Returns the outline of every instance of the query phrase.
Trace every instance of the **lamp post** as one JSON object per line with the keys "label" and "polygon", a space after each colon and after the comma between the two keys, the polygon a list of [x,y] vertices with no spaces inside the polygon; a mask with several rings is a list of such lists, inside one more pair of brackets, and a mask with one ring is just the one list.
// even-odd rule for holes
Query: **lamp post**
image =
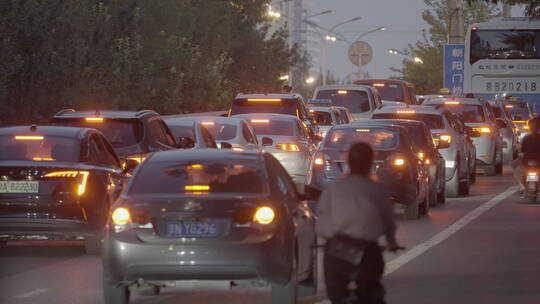
{"label": "lamp post", "polygon": [[[376,28],[365,32],[360,34],[353,42],[353,43],[359,41],[362,38],[371,33],[377,32],[380,31],[385,31],[386,29],[386,27],[382,26]],[[358,63],[358,67],[357,71],[358,75],[358,79],[359,81],[361,77],[363,78],[362,73],[361,75],[362,67],[362,57],[363,56],[359,55]],[[352,82],[352,77],[351,79],[351,84]],[[351,46],[352,44],[352,43],[350,44]],[[375,60],[374,63],[375,65]]]}
{"label": "lamp post", "polygon": [[[391,54],[396,55],[401,55],[407,57],[410,55],[395,49],[390,49],[387,51]],[[413,57],[413,62],[418,64],[422,64],[424,63],[422,59],[420,57],[416,56]]]}

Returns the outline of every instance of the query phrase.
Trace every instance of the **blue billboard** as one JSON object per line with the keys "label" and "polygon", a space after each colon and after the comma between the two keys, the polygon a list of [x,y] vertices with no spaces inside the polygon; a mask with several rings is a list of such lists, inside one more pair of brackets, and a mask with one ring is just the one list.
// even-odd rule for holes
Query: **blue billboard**
{"label": "blue billboard", "polygon": [[443,78],[444,87],[449,89],[452,95],[463,96],[464,65],[464,58],[465,48],[464,44],[448,44],[444,46]]}

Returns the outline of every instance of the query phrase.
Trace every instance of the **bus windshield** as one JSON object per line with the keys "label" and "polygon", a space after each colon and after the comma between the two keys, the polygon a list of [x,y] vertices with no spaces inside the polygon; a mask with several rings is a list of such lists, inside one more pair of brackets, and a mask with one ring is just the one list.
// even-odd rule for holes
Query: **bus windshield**
{"label": "bus windshield", "polygon": [[473,64],[479,60],[484,59],[540,59],[540,30],[528,30],[477,30],[471,32],[470,53],[470,64]]}

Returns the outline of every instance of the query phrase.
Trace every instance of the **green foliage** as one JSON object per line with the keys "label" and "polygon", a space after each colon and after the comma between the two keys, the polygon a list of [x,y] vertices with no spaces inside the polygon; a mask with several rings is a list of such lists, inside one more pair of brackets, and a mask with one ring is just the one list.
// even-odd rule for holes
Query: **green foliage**
{"label": "green foliage", "polygon": [[[423,32],[423,40],[410,45],[403,52],[408,56],[403,61],[403,69],[392,68],[392,70],[401,74],[396,78],[405,80],[414,84],[418,94],[429,94],[438,93],[443,84],[443,47],[447,40],[449,20],[451,13],[446,0],[423,0],[430,7],[421,14],[423,19],[429,26],[429,30]],[[500,14],[500,10],[494,5],[481,2],[473,2],[464,6],[464,34],[469,24],[485,21],[497,16]],[[418,57],[423,60],[423,64],[417,64],[411,58]]]}
{"label": "green foliage", "polygon": [[501,3],[505,3],[513,5],[524,5],[525,7],[525,15],[536,19],[540,18],[540,0],[468,0],[469,3],[472,3],[482,1],[495,4]]}
{"label": "green foliage", "polygon": [[281,30],[271,34],[265,15],[267,0],[161,0],[157,1],[135,0],[2,0],[0,4],[0,92],[0,125],[45,121],[58,110],[68,107],[79,109],[133,109],[152,108],[164,114],[222,109],[238,91],[275,91],[280,89],[279,75],[287,73],[292,66],[305,64],[296,49],[287,47],[285,32]]}

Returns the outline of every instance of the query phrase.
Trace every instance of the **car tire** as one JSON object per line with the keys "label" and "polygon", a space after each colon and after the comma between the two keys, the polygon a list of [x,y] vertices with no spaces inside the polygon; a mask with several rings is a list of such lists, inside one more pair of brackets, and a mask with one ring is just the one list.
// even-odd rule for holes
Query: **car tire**
{"label": "car tire", "polygon": [[526,199],[529,204],[536,204],[537,200],[537,194],[535,193],[526,193],[525,196]]}
{"label": "car tire", "polygon": [[437,203],[440,204],[444,204],[446,201],[445,188],[444,190],[445,186],[443,186],[441,191],[437,194]]}
{"label": "car tire", "polygon": [[460,187],[459,180],[459,169],[456,169],[456,171],[454,175],[450,181],[446,182],[445,188],[446,196],[447,197],[458,197],[459,195],[459,185]]}
{"label": "car tire", "polygon": [[429,214],[429,210],[430,206],[429,203],[429,199],[427,196],[426,198],[422,204],[420,204],[419,209],[419,216],[427,216]]}
{"label": "car tire", "polygon": [[273,283],[271,284],[272,304],[296,304],[298,299],[298,287],[297,280],[296,276],[298,259],[296,250],[294,250],[292,261],[292,269],[289,281],[284,285]]}
{"label": "car tire", "polygon": [[470,178],[470,184],[475,184],[477,179],[476,168],[476,162],[473,166],[472,171],[471,169],[469,180]]}
{"label": "car tire", "polygon": [[502,175],[503,173],[503,164],[502,162],[497,164],[496,163],[495,170],[496,175]]}
{"label": "car tire", "polygon": [[107,279],[103,277],[103,288],[104,304],[128,304],[130,299],[130,292],[128,286],[122,286],[118,287]]}
{"label": "car tire", "polygon": [[468,180],[467,180],[459,183],[459,195],[461,196],[465,196],[469,195],[470,189],[470,185]]}
{"label": "car tire", "polygon": [[415,201],[412,202],[406,205],[405,204],[404,214],[404,218],[408,220],[414,220],[419,218],[420,214],[420,205],[422,205],[417,202],[417,199],[419,191],[419,186],[417,186],[417,189],[415,197]]}
{"label": "car tire", "polygon": [[298,288],[298,297],[303,298],[313,296],[316,294],[318,285],[317,286],[318,280],[318,249],[316,245],[316,240],[312,252],[312,271],[311,276],[297,286]]}

